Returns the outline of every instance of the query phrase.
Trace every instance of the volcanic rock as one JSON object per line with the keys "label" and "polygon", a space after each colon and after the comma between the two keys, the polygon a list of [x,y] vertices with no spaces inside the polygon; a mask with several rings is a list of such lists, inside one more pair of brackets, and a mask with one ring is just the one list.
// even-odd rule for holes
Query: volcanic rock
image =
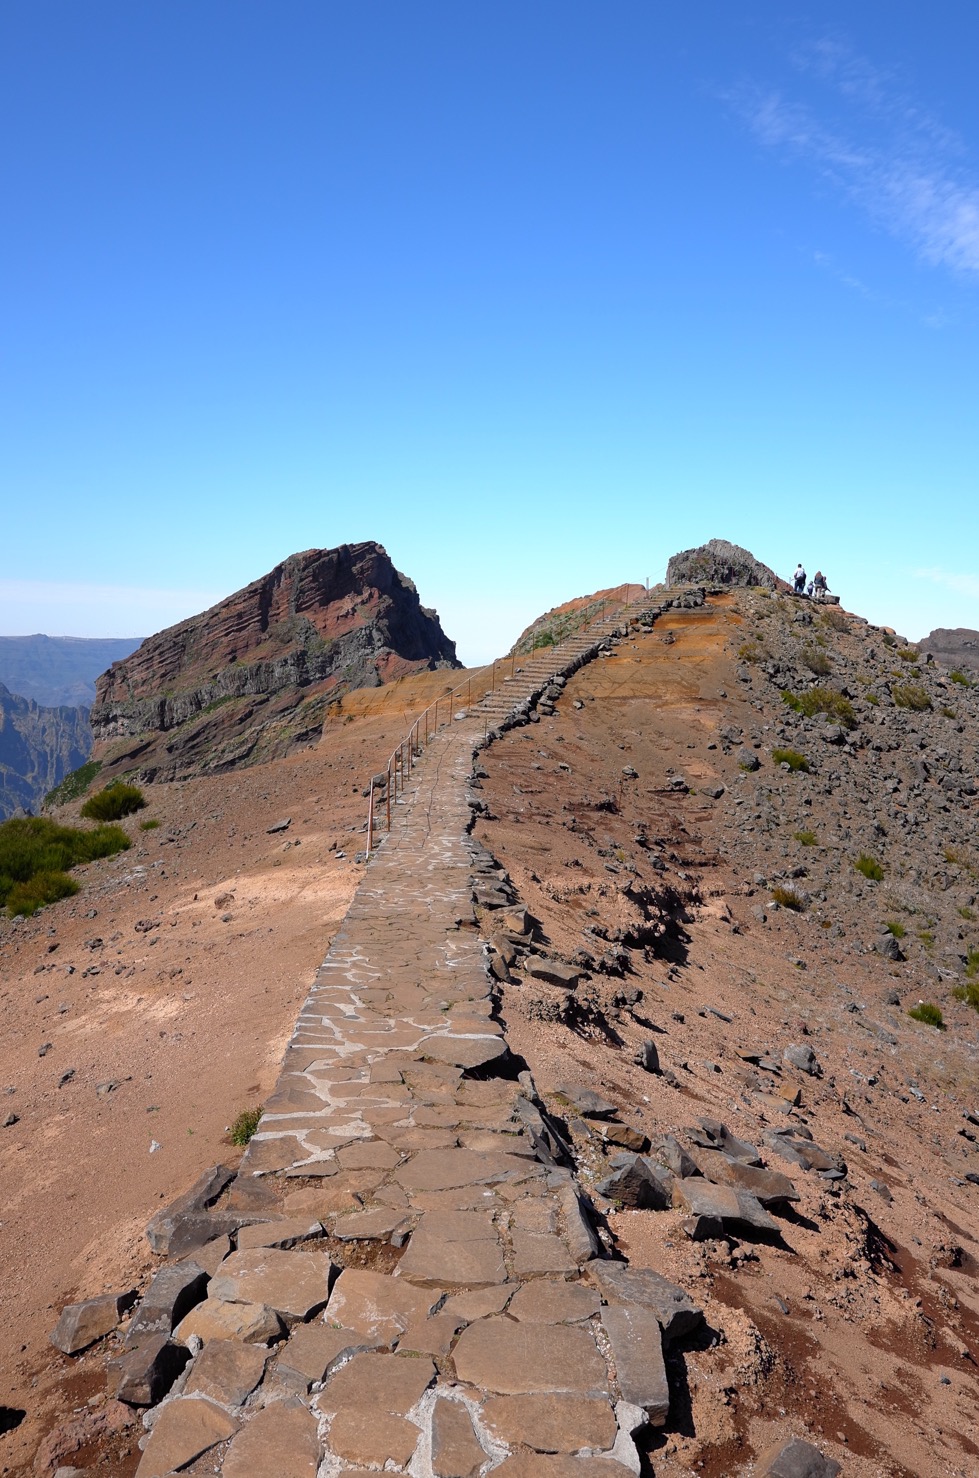
{"label": "volcanic rock", "polygon": [[267,574],[205,612],[146,639],[133,655],[117,663],[99,679],[91,719],[98,759],[138,771],[143,779],[175,779],[199,773],[219,773],[246,763],[257,763],[319,739],[327,706],[355,687],[372,687],[417,671],[458,667],[454,644],[445,637],[435,612],[422,608],[414,584],[396,570],[381,545],[371,541],[330,550],[311,550],[290,557]]}
{"label": "volcanic rock", "polygon": [[704,545],[675,554],[668,562],[666,580],[668,586],[702,583],[747,586],[763,586],[773,589],[787,587],[772,570],[759,561],[747,550],[722,539],[713,539]]}

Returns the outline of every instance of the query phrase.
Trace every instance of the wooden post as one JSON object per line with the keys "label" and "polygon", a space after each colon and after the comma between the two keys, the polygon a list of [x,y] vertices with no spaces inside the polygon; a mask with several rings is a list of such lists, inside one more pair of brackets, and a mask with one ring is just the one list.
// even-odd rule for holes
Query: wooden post
{"label": "wooden post", "polygon": [[374,782],[372,777],[370,785],[367,834],[367,851],[369,856],[372,849],[373,841],[374,805]]}
{"label": "wooden post", "polygon": [[389,834],[391,829],[391,798],[392,776],[391,766],[389,761],[387,776],[388,782],[386,788],[386,803],[387,827]]}

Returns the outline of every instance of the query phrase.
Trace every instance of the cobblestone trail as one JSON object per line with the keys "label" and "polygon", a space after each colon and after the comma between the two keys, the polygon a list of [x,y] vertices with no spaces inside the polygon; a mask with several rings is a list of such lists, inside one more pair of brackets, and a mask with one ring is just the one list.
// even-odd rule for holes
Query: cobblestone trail
{"label": "cobblestone trail", "polygon": [[[157,1278],[200,1268],[210,1277],[206,1297],[156,1337],[158,1351],[189,1348],[193,1357],[154,1417],[137,1478],[220,1471],[227,1478],[353,1478],[376,1470],[432,1478],[612,1478],[641,1471],[635,1438],[666,1421],[670,1404],[662,1347],[701,1318],[685,1293],[653,1274],[613,1261],[597,1234],[562,1134],[538,1100],[530,1072],[509,1051],[473,906],[504,908],[513,901],[507,878],[470,835],[473,765],[488,726],[515,712],[518,723],[545,681],[596,652],[595,627],[587,636],[523,664],[502,699],[495,693],[434,736],[393,811],[392,830],[373,857],[299,1017],[277,1084],[236,1178],[217,1174],[149,1225],[150,1241],[173,1260]],[[146,1340],[116,1364],[119,1395],[127,1400],[126,1381],[147,1380]]]}

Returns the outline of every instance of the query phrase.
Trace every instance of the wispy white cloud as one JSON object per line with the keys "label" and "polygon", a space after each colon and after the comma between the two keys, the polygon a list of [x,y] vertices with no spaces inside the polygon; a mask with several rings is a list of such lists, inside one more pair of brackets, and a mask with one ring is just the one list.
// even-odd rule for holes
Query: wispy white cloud
{"label": "wispy white cloud", "polygon": [[912,574],[915,579],[932,583],[979,602],[979,575],[971,573],[962,573],[947,571],[939,567],[913,569]]}
{"label": "wispy white cloud", "polygon": [[835,40],[814,41],[793,58],[799,67],[830,87],[845,102],[846,122],[828,121],[812,106],[785,95],[784,91],[746,81],[724,95],[763,146],[805,159],[894,237],[907,243],[922,261],[968,275],[979,273],[979,182],[957,162],[964,149],[958,137],[916,104],[891,74],[877,69]]}

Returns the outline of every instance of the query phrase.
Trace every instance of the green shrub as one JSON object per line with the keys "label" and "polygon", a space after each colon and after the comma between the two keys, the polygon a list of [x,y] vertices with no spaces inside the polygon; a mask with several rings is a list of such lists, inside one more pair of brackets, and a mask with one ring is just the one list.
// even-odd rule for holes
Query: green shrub
{"label": "green shrub", "polygon": [[951,681],[966,687],[970,687],[974,684],[967,675],[960,671],[954,671],[949,674]]}
{"label": "green shrub", "polygon": [[934,946],[935,940],[935,936],[933,932],[924,929],[917,931],[917,936],[925,948],[930,948]]}
{"label": "green shrub", "polygon": [[102,761],[91,760],[70,773],[44,797],[44,805],[49,807],[60,806],[78,798],[83,795],[102,768]]}
{"label": "green shrub", "polygon": [[882,640],[885,646],[890,647],[896,647],[896,638],[892,632],[884,632],[882,635]]}
{"label": "green shrub", "polygon": [[944,705],[940,709],[940,713],[945,717],[951,719],[955,719],[957,716],[956,710]]}
{"label": "green shrub", "polygon": [[140,830],[147,831],[159,828],[161,822],[155,818],[151,818],[140,823]]}
{"label": "green shrub", "polygon": [[861,853],[854,865],[856,869],[867,879],[873,881],[881,881],[884,877],[884,869],[881,863],[868,854]]}
{"label": "green shrub", "polygon": [[801,694],[795,694],[785,691],[781,694],[783,702],[795,711],[810,717],[820,713],[849,729],[856,728],[856,716],[851,703],[842,693],[829,687],[817,686]]}
{"label": "green shrub", "polygon": [[919,653],[915,648],[907,647],[898,650],[897,654],[900,660],[909,663],[916,664],[919,660]]}
{"label": "green shrub", "polygon": [[939,1030],[945,1030],[942,1010],[932,1002],[921,1002],[908,1010],[909,1017],[929,1025]]}
{"label": "green shrub", "polygon": [[838,607],[832,606],[825,609],[819,619],[822,626],[838,631],[847,630],[848,622],[846,615]]}
{"label": "green shrub", "polygon": [[879,697],[875,694],[869,692],[866,696],[865,701],[872,706],[878,706],[880,701]]}
{"label": "green shrub", "polygon": [[758,663],[766,659],[770,654],[762,643],[754,638],[742,643],[737,650],[737,656],[742,662],[750,664]]}
{"label": "green shrub", "polygon": [[827,676],[832,670],[832,665],[828,655],[817,647],[811,646],[805,646],[800,654],[803,664],[814,674],[820,676]]}
{"label": "green shrub", "polygon": [[970,979],[964,984],[954,987],[952,994],[956,999],[970,1006],[975,1010],[979,1012],[979,979]]}
{"label": "green shrub", "polygon": [[13,818],[0,825],[0,905],[10,909],[10,895],[17,884],[28,884],[40,875],[63,874],[74,866],[117,853],[130,847],[130,839],[121,827],[108,825],[87,829],[59,825],[47,818]]}
{"label": "green shrub", "polygon": [[780,906],[798,912],[804,911],[806,905],[805,901],[796,890],[781,885],[777,885],[772,888],[771,893],[772,900]]}
{"label": "green shrub", "polygon": [[961,917],[967,921],[973,921],[975,918],[975,914],[973,909],[967,906],[960,906],[957,911]]}
{"label": "green shrub", "polygon": [[932,709],[932,702],[925,688],[920,684],[911,683],[903,684],[893,683],[891,687],[891,696],[896,706],[919,712]]}
{"label": "green shrub", "polygon": [[808,772],[810,767],[807,758],[796,750],[789,748],[775,748],[772,752],[772,758],[775,765],[787,764],[793,772],[801,771]]}
{"label": "green shrub", "polygon": [[900,940],[904,938],[906,934],[905,926],[900,921],[886,921],[885,926],[887,930],[895,939]]}
{"label": "green shrub", "polygon": [[801,845],[808,846],[812,846],[817,845],[817,835],[811,830],[806,829],[794,832],[794,837]]}
{"label": "green shrub", "polygon": [[116,821],[146,806],[146,801],[142,791],[139,787],[120,781],[116,781],[88,798],[81,807],[80,816],[102,822]]}
{"label": "green shrub", "polygon": [[261,1117],[261,1109],[248,1109],[240,1112],[235,1119],[230,1127],[229,1133],[232,1144],[242,1147],[247,1145],[257,1130]]}
{"label": "green shrub", "polygon": [[7,895],[8,914],[12,917],[19,915],[30,916],[46,905],[54,903],[79,891],[79,884],[64,871],[44,871],[35,874],[30,880],[13,884]]}
{"label": "green shrub", "polygon": [[974,947],[970,947],[967,952],[965,971],[966,976],[971,979],[979,977],[979,948]]}

